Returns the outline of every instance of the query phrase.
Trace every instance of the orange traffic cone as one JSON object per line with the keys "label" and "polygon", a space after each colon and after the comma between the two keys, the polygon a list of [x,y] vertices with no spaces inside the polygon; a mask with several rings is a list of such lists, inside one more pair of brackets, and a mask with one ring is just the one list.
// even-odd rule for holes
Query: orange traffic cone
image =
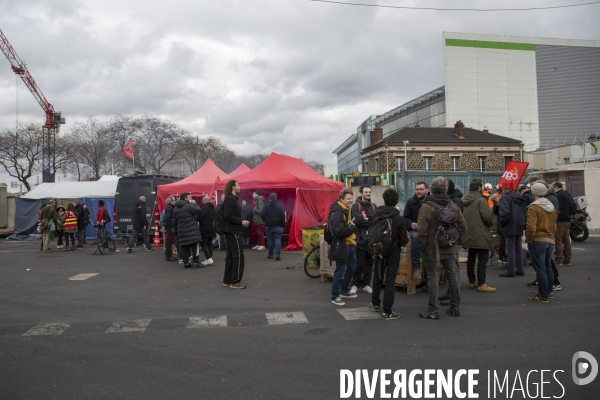
{"label": "orange traffic cone", "polygon": [[155,233],[154,238],[153,247],[159,247],[161,246],[159,233],[158,232],[158,225],[155,225],[155,229],[154,227]]}

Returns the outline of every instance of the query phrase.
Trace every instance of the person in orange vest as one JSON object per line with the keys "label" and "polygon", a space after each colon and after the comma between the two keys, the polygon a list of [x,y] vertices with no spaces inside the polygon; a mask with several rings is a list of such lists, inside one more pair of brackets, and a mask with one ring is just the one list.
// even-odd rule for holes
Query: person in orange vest
{"label": "person in orange vest", "polygon": [[493,188],[492,184],[488,183],[487,182],[484,186],[483,196],[487,199],[488,206],[492,209],[494,204],[492,200]]}
{"label": "person in orange vest", "polygon": [[67,207],[66,213],[66,217],[65,221],[63,225],[63,229],[65,242],[64,247],[65,247],[65,251],[69,251],[69,240],[70,238],[71,244],[70,252],[75,250],[74,239],[75,241],[75,234],[77,231],[77,214],[76,209],[73,203],[69,203]]}

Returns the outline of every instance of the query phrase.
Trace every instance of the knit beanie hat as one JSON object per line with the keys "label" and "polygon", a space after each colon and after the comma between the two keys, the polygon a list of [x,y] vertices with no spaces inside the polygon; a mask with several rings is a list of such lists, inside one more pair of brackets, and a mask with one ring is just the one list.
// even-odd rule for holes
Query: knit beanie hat
{"label": "knit beanie hat", "polygon": [[543,197],[544,196],[547,194],[547,189],[545,185],[541,183],[537,182],[531,186],[531,191],[534,195]]}
{"label": "knit beanie hat", "polygon": [[277,196],[276,193],[271,193],[269,196],[269,200],[271,201],[275,201],[277,200]]}

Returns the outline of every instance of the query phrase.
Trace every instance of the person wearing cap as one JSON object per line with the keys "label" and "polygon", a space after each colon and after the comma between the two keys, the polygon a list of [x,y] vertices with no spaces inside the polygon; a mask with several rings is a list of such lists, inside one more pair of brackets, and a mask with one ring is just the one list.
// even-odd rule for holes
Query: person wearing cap
{"label": "person wearing cap", "polygon": [[551,263],[554,250],[556,227],[556,219],[557,211],[552,203],[545,197],[547,193],[547,186],[541,183],[534,183],[531,187],[531,192],[534,198],[534,202],[528,208],[525,234],[527,243],[530,244],[533,267],[536,273],[537,281],[538,293],[528,296],[530,300],[548,303],[549,299],[553,297],[553,293],[552,285],[554,280],[554,276]]}
{"label": "person wearing cap", "polygon": [[269,196],[269,203],[264,206],[261,212],[261,217],[265,224],[265,230],[267,238],[268,254],[267,258],[272,259],[280,260],[281,248],[281,239],[284,231],[285,223],[285,213],[283,207],[277,201],[277,197],[276,193],[271,193]]}
{"label": "person wearing cap", "polygon": [[493,191],[493,185],[490,183],[485,183],[483,190],[483,195],[487,200],[488,206],[492,209],[494,204],[492,199]]}
{"label": "person wearing cap", "polygon": [[[185,269],[193,267],[198,268],[203,268],[206,264],[199,264],[200,244],[201,236],[198,224],[197,217],[201,215],[201,209],[192,198],[191,193],[187,192],[180,195],[180,199],[176,201],[173,213],[173,223],[179,246],[180,258],[183,261]],[[194,263],[190,264],[190,254]]]}
{"label": "person wearing cap", "polygon": [[[136,202],[134,207],[133,228],[132,233],[130,239],[127,244],[126,252],[131,253],[132,251],[131,247],[135,244],[140,233],[141,233],[144,243],[146,251],[152,251],[153,249],[149,241],[148,234],[148,222],[146,218],[146,214],[147,210],[145,204],[146,199],[145,196],[141,196],[138,202]],[[97,219],[97,223],[102,223]]]}

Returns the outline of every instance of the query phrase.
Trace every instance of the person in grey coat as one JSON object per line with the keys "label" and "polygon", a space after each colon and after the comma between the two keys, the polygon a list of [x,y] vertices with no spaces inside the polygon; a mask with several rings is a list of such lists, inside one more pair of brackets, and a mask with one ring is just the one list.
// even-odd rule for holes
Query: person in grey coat
{"label": "person in grey coat", "polygon": [[[204,265],[199,264],[200,241],[201,237],[198,227],[197,218],[201,213],[201,209],[191,197],[191,193],[183,193],[175,204],[175,208],[173,212],[173,221],[178,239],[180,250],[180,257],[184,262],[184,268],[188,268],[192,267],[203,268]],[[193,265],[189,263],[190,252],[193,258]]]}

